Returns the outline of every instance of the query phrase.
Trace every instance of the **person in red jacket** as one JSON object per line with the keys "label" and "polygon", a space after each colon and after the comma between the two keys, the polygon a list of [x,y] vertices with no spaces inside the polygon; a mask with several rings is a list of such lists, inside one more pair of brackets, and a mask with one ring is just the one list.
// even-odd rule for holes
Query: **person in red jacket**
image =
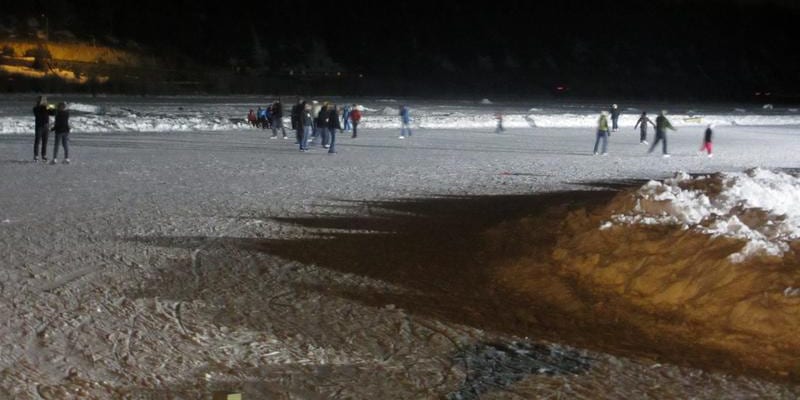
{"label": "person in red jacket", "polygon": [[257,122],[258,122],[256,114],[254,110],[252,109],[250,109],[247,118],[248,122],[252,125],[250,126],[257,126]]}
{"label": "person in red jacket", "polygon": [[362,116],[362,112],[361,111],[362,107],[355,104],[353,104],[350,114],[350,120],[352,121],[353,133],[352,138],[357,138],[357,128]]}

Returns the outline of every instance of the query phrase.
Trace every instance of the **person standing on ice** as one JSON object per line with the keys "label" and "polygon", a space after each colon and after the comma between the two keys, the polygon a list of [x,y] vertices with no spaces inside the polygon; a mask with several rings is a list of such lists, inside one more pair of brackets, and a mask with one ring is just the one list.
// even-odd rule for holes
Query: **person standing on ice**
{"label": "person standing on ice", "polygon": [[351,127],[351,123],[350,118],[352,109],[351,109],[350,105],[346,104],[343,108],[342,116],[343,120],[343,126],[344,126],[343,130],[348,131],[350,131]]}
{"label": "person standing on ice", "polygon": [[612,131],[614,132],[618,131],[618,120],[620,115],[620,111],[617,104],[612,104],[611,110],[610,111],[612,123]]}
{"label": "person standing on ice", "polygon": [[314,128],[314,119],[312,113],[312,108],[310,104],[303,102],[303,107],[300,113],[298,122],[299,124],[299,128],[302,132],[299,142],[301,152],[305,152],[308,151],[308,143],[313,132]]}
{"label": "person standing on ice", "polygon": [[267,118],[266,110],[264,109],[263,109],[259,106],[256,112],[257,122],[256,126],[261,128],[266,130]]}
{"label": "person standing on ice", "polygon": [[703,149],[707,151],[707,155],[709,158],[713,157],[712,150],[712,140],[714,124],[708,124],[704,134],[704,138],[703,143],[699,151],[702,153]]}
{"label": "person standing on ice", "polygon": [[655,129],[656,125],[647,117],[647,112],[643,111],[634,128],[634,131],[638,126],[640,129],[640,144],[648,145],[647,139],[647,123],[651,124]]}
{"label": "person standing on ice", "polygon": [[70,164],[69,153],[68,138],[70,130],[69,119],[69,111],[67,110],[66,103],[60,101],[55,114],[53,131],[55,132],[55,139],[53,151],[53,158],[50,164],[55,164],[58,162],[57,158],[58,156],[59,144],[63,145],[65,158],[63,163]]}
{"label": "person standing on ice", "polygon": [[608,112],[602,111],[599,119],[598,120],[598,127],[596,136],[596,140],[594,146],[593,154],[598,156],[598,147],[601,141],[603,142],[602,149],[602,155],[607,157],[607,149],[609,133],[608,118]]}
{"label": "person standing on ice", "polygon": [[255,127],[256,125],[257,127],[257,116],[254,110],[250,109],[248,113],[247,119],[251,126]]}
{"label": "person standing on ice", "polygon": [[411,137],[412,133],[410,125],[411,120],[410,119],[410,111],[407,105],[403,105],[400,110],[399,114],[401,119],[401,131],[399,139],[405,139],[406,136]]}
{"label": "person standing on ice", "polygon": [[504,127],[503,126],[503,115],[500,111],[495,114],[495,118],[497,121],[497,126],[495,132],[496,133],[500,133],[505,131]]}
{"label": "person standing on ice", "polygon": [[39,158],[39,147],[41,142],[41,152],[42,160],[47,162],[46,149],[50,128],[50,121],[49,117],[54,114],[54,109],[48,105],[46,96],[38,96],[36,104],[33,109],[33,113],[35,118],[35,130],[34,153],[34,162],[37,162]]}
{"label": "person standing on ice", "polygon": [[312,116],[314,119],[314,125],[312,131],[312,136],[308,140],[310,141],[319,136],[320,132],[320,128],[317,122],[318,117],[321,110],[321,106],[317,100],[312,100]]}
{"label": "person standing on ice", "polygon": [[271,139],[276,139],[278,130],[281,129],[283,139],[288,139],[284,128],[282,119],[283,113],[282,104],[280,100],[276,100],[273,104],[272,111],[272,128],[273,134]]}
{"label": "person standing on ice", "polygon": [[321,143],[324,148],[329,148],[328,121],[328,113],[329,103],[325,101],[316,116],[316,129],[317,133],[321,138]]}
{"label": "person standing on ice", "polygon": [[666,129],[676,130],[671,124],[669,120],[666,117],[667,111],[663,109],[656,119],[656,134],[654,142],[647,153],[652,153],[652,152],[660,141],[663,141],[663,157],[667,158],[670,157],[667,147],[667,142]]}
{"label": "person standing on ice", "polygon": [[337,130],[342,131],[342,127],[339,119],[338,110],[335,104],[329,104],[327,112],[328,113],[327,120],[327,127],[329,138],[329,154],[336,154],[335,146],[336,132]]}
{"label": "person standing on ice", "polygon": [[361,110],[361,106],[354,104],[352,106],[352,110],[350,115],[352,122],[353,131],[352,138],[357,138],[357,128],[362,116]]}
{"label": "person standing on ice", "polygon": [[302,125],[300,121],[301,115],[305,106],[305,102],[301,99],[298,99],[297,103],[292,107],[291,112],[291,129],[295,130],[296,138],[296,144],[300,144],[302,136]]}

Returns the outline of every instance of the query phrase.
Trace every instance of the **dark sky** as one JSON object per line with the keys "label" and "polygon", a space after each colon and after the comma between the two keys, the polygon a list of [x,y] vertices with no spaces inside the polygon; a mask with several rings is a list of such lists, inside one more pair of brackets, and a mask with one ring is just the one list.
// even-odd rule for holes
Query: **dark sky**
{"label": "dark sky", "polygon": [[183,55],[202,65],[226,66],[232,62],[276,72],[291,69],[335,69],[389,79],[440,85],[444,88],[492,89],[502,91],[546,91],[554,85],[563,84],[587,95],[597,91],[620,91],[637,97],[654,92],[686,91],[724,96],[766,90],[790,96],[800,92],[799,2],[786,0],[692,1],[687,0],[505,1],[470,3],[463,1],[359,1],[318,3],[305,1],[220,2],[176,1],[1,1],[7,24],[46,12],[52,31],[65,28],[80,36],[113,36],[123,41],[134,40],[162,56]]}

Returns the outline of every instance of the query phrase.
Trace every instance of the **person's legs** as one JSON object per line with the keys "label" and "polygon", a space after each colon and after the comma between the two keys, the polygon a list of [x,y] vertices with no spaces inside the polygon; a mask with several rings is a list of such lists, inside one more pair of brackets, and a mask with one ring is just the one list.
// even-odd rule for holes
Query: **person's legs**
{"label": "person's legs", "polygon": [[641,129],[640,132],[640,143],[642,143],[646,141],[647,132],[645,129]]}
{"label": "person's legs", "polygon": [[62,134],[62,145],[64,149],[65,160],[69,160],[69,144],[68,146],[69,140],[69,133],[66,133]]}
{"label": "person's legs", "polygon": [[353,125],[352,123],[353,129],[353,133],[352,138],[356,138],[357,137],[357,133],[358,121],[353,121]]}
{"label": "person's legs", "polygon": [[63,134],[57,133],[56,132],[55,137],[53,151],[53,160],[54,162],[57,158],[58,151],[59,145],[62,140],[62,138]]}
{"label": "person's legs", "polygon": [[34,159],[37,160],[39,156],[40,142],[41,144],[42,136],[42,131],[41,127],[37,127],[35,130],[34,151]]}
{"label": "person's legs", "polygon": [[41,155],[43,160],[47,159],[46,155],[46,151],[49,134],[49,128],[50,127],[46,126],[42,128],[41,139]]}
{"label": "person's legs", "polygon": [[605,131],[602,136],[602,144],[603,142],[602,150],[602,154],[607,154],[608,139],[608,135]]}
{"label": "person's legs", "polygon": [[652,153],[655,148],[661,140],[663,136],[657,133],[654,139],[654,141],[648,151],[648,153]]}
{"label": "person's legs", "polygon": [[331,128],[330,130],[329,128],[330,142],[330,147],[328,153],[336,153],[335,148],[336,130],[335,128]]}
{"label": "person's legs", "polygon": [[597,154],[598,150],[598,148],[601,138],[602,134],[601,131],[597,131],[595,144],[594,145],[593,153],[596,154]]}
{"label": "person's legs", "polygon": [[668,154],[667,143],[667,137],[665,134],[662,139],[663,141],[663,153],[664,155]]}

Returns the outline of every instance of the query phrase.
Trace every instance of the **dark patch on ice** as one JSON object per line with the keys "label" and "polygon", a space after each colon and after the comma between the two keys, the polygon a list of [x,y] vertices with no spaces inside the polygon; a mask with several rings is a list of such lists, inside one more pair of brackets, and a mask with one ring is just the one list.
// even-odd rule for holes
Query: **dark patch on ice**
{"label": "dark patch on ice", "polygon": [[490,391],[508,387],[531,375],[568,375],[585,373],[590,367],[590,359],[577,352],[554,346],[514,341],[510,343],[479,343],[461,349],[454,357],[466,370],[466,378],[460,390],[448,394],[446,399],[455,400],[463,400],[478,399],[481,395]]}

